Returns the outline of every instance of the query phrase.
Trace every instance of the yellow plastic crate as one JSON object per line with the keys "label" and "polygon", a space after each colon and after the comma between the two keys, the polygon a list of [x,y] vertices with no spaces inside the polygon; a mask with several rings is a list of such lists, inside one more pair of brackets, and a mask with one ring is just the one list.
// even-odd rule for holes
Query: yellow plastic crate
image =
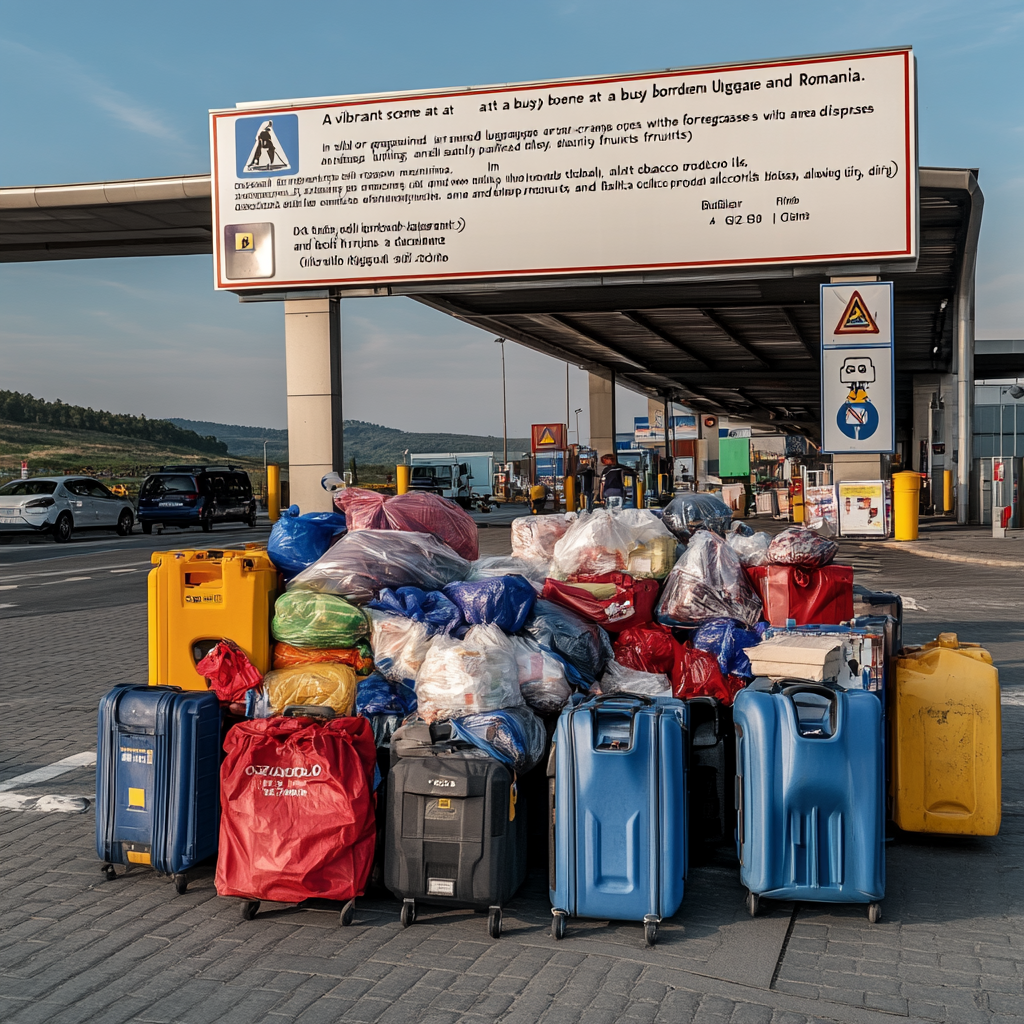
{"label": "yellow plastic crate", "polygon": [[937,640],[922,647],[909,649],[896,659],[895,685],[891,706],[893,820],[902,829],[914,832],[990,836],[998,834],[1001,821],[1001,710],[998,674],[989,652],[974,644],[960,644],[955,633],[942,633]]}
{"label": "yellow plastic crate", "polygon": [[278,587],[278,575],[263,545],[246,545],[245,549],[181,550],[152,553],[153,568],[148,577],[149,685],[173,685],[186,689],[206,689],[206,680],[196,672],[195,665],[221,638],[234,641],[262,674],[271,669],[270,620]]}

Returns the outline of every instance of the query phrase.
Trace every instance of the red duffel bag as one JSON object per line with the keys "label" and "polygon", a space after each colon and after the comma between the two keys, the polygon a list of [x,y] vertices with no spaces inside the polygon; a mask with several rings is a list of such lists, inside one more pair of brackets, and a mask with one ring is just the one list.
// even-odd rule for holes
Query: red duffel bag
{"label": "red duffel bag", "polygon": [[792,566],[764,565],[747,567],[746,571],[755,589],[761,596],[765,617],[772,626],[784,627],[789,619],[794,619],[796,625],[819,624],[837,624],[853,619],[853,568],[848,566],[830,565],[815,569],[805,569]]}
{"label": "red duffel bag", "polygon": [[[587,620],[594,622],[612,633],[651,621],[659,589],[659,581],[652,579],[636,579],[623,572],[611,572],[602,574],[579,576],[573,584],[550,578],[545,581],[542,597],[572,610]],[[612,596],[600,598],[580,584],[615,586]]]}
{"label": "red duffel bag", "polygon": [[366,718],[344,717],[325,721],[302,717],[276,717],[242,722],[228,731],[224,744],[226,755],[221,767],[221,816],[216,888],[219,895],[289,903],[318,898],[347,901],[363,893],[372,866],[376,837],[374,783],[376,752],[371,726]]}

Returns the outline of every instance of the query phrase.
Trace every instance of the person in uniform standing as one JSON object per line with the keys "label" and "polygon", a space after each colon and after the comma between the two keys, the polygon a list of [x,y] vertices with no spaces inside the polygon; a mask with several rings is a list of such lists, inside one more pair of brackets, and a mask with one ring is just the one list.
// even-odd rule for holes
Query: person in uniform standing
{"label": "person in uniform standing", "polygon": [[614,455],[606,454],[600,459],[603,467],[600,484],[600,496],[604,501],[605,509],[623,509],[626,492],[625,487],[625,475],[629,468],[618,463]]}

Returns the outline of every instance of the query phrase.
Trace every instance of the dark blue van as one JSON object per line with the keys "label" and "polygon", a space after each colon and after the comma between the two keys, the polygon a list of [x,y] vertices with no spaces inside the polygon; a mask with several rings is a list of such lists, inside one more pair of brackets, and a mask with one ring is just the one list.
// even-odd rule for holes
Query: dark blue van
{"label": "dark blue van", "polygon": [[151,533],[154,525],[185,527],[198,524],[205,531],[211,530],[215,522],[242,522],[254,528],[256,521],[256,504],[248,474],[239,468],[230,466],[166,466],[146,478],[139,491],[137,518],[146,534]]}

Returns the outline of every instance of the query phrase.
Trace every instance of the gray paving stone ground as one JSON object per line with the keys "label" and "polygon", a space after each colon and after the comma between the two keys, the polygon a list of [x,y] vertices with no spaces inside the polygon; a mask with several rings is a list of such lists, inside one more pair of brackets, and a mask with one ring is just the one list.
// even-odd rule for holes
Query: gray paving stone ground
{"label": "gray paving stone ground", "polygon": [[[102,881],[94,851],[94,815],[0,810],[0,1022],[179,1024],[285,1022],[550,1022],[554,1024],[632,1022],[795,1024],[812,1021],[874,1022],[893,1019],[962,1022],[1024,1021],[1024,579],[1017,570],[939,562],[896,551],[843,546],[862,583],[892,586],[915,600],[906,617],[909,642],[928,639],[949,626],[992,649],[1004,686],[1004,817],[998,838],[960,840],[899,836],[889,845],[885,920],[872,927],[858,909],[782,904],[755,921],[745,916],[736,868],[727,855],[693,869],[681,913],[664,925],[657,948],[644,947],[637,925],[573,920],[562,943],[552,941],[544,875],[535,872],[505,913],[505,933],[497,942],[486,937],[485,918],[466,911],[424,912],[411,929],[400,928],[397,902],[379,895],[360,900],[354,926],[340,929],[335,910],[265,906],[254,921],[242,922],[236,902],[216,897],[211,870],[199,870],[187,894],[178,897],[169,882],[139,868],[111,883]],[[0,782],[94,746],[96,701],[116,679],[145,679],[146,619],[143,604],[10,619],[0,624]],[[78,770],[17,793],[89,794],[93,785],[91,770]],[[496,526],[480,532],[484,553],[508,551],[508,530]]]}

